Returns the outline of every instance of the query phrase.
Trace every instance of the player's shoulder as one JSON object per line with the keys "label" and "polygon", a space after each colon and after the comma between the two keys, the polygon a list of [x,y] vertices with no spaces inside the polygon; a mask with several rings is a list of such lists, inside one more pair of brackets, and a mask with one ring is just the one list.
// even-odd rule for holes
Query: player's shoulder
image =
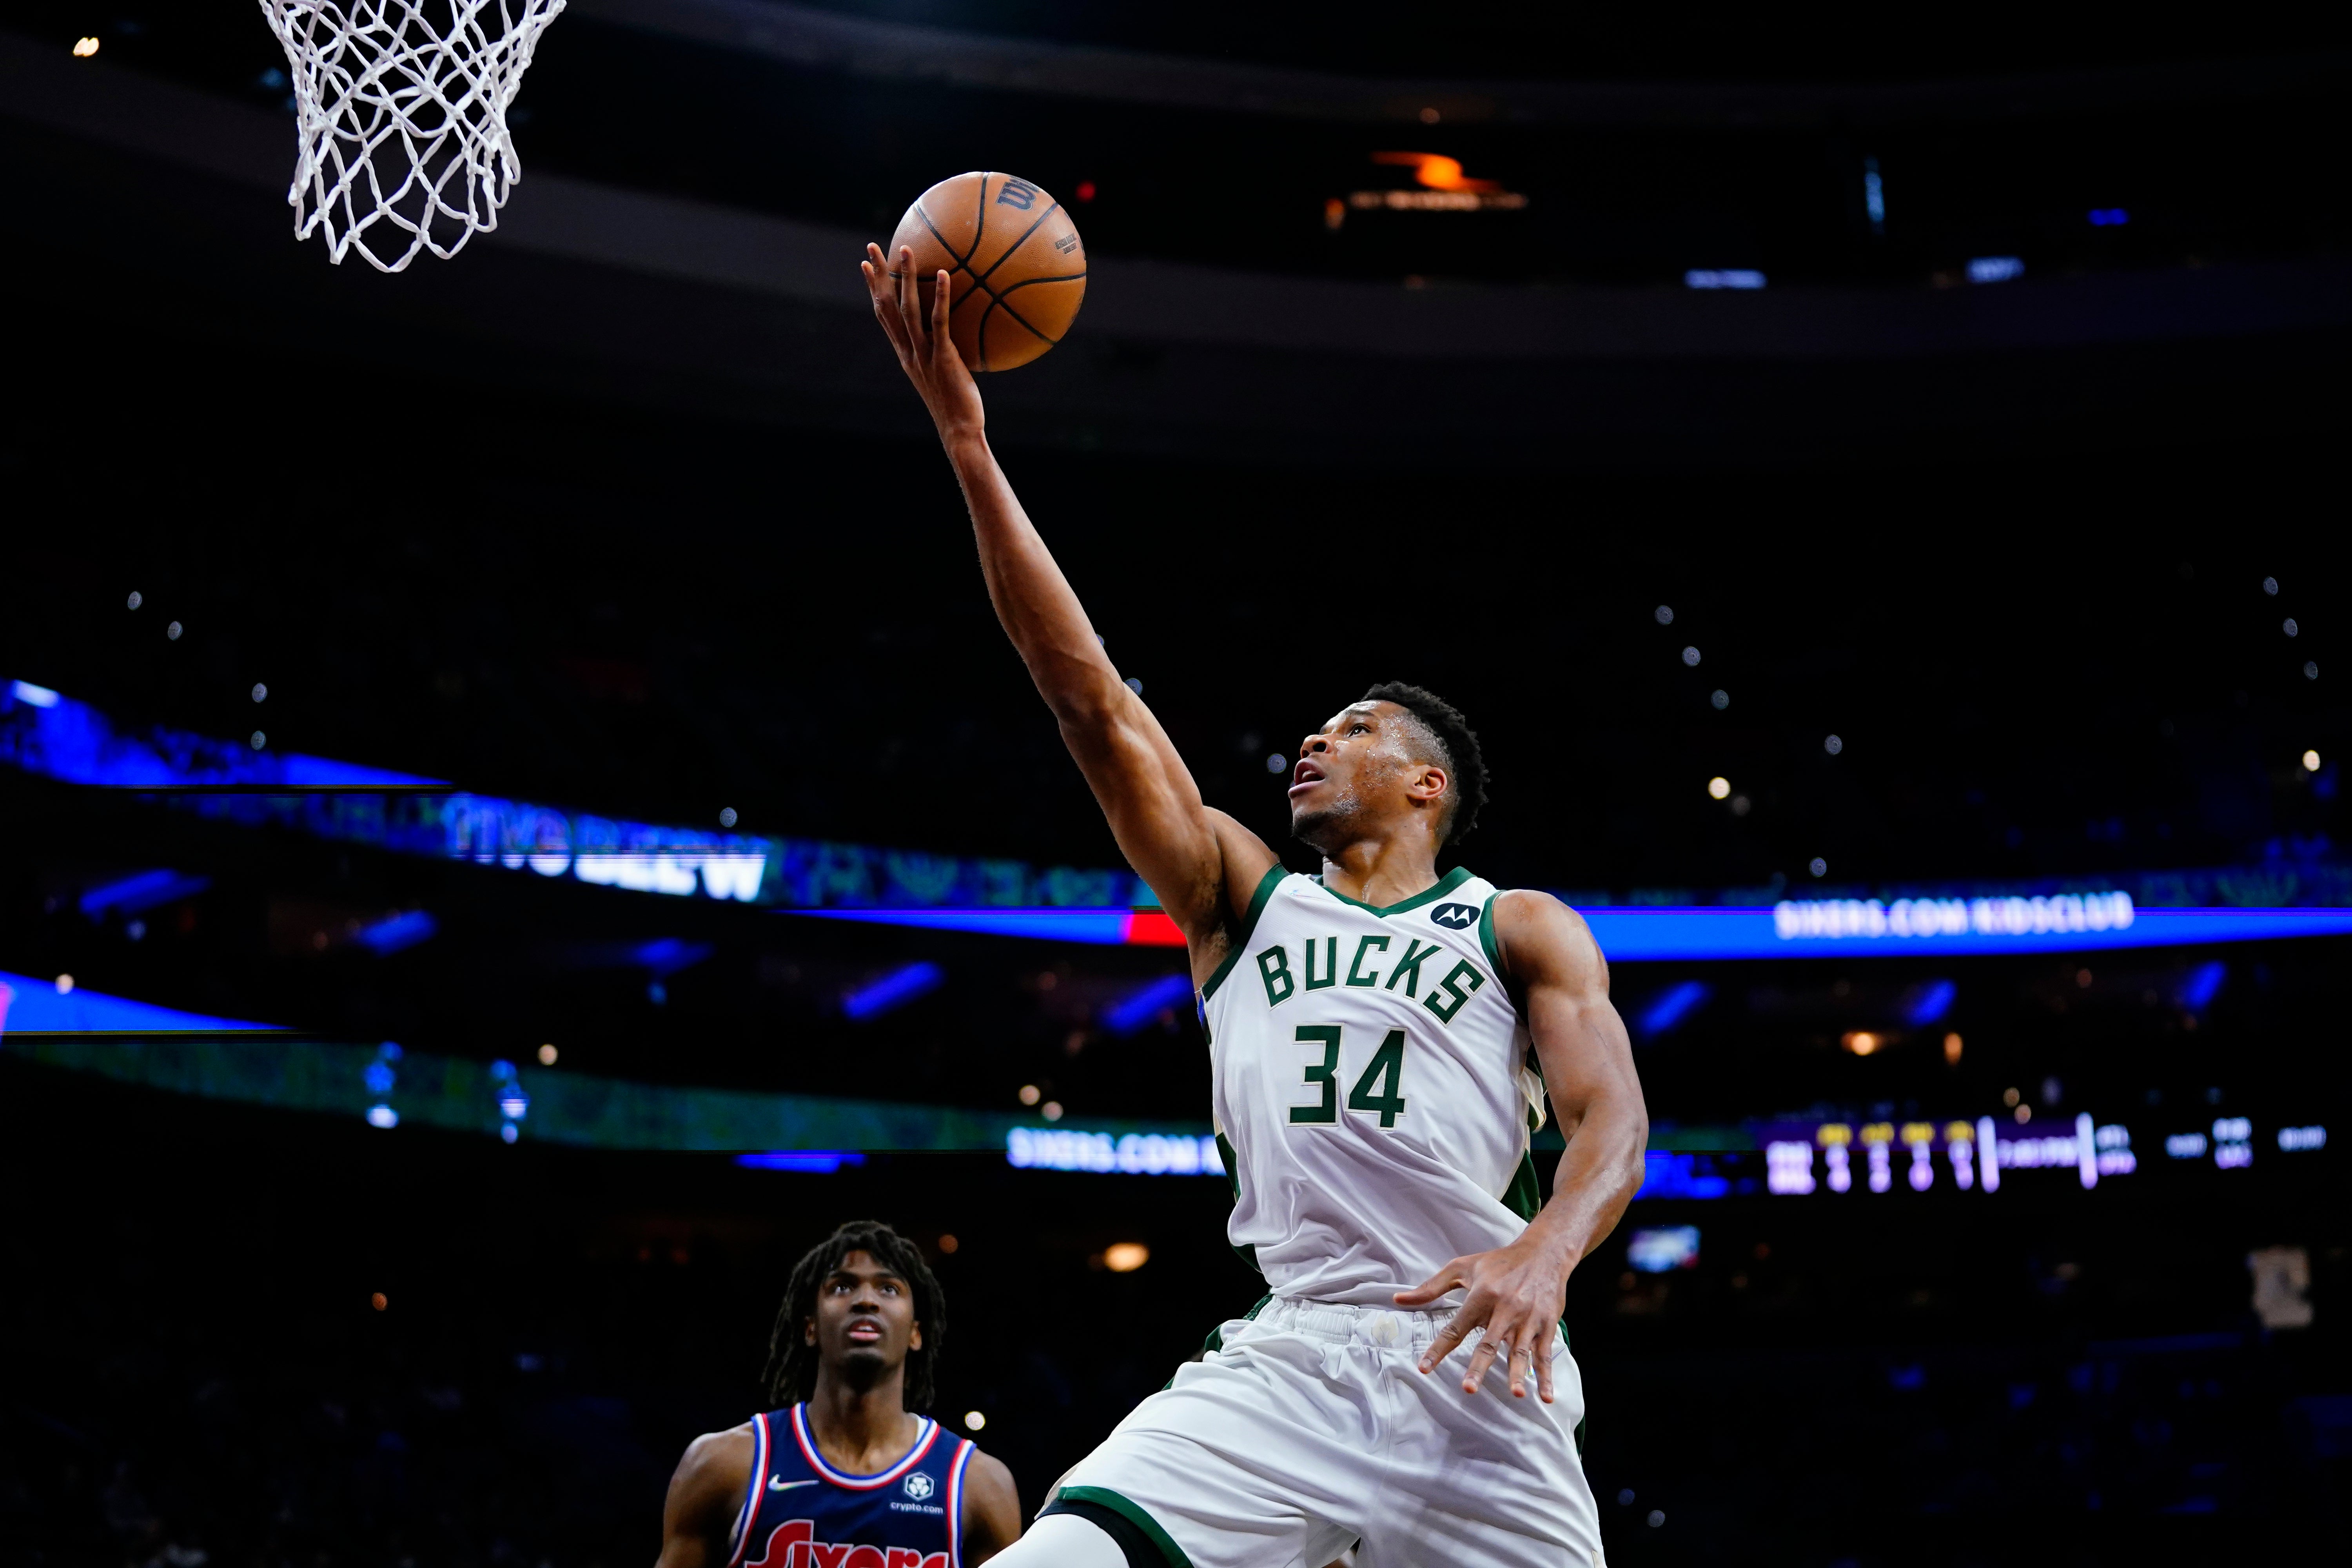
{"label": "player's shoulder", "polygon": [[1505,965],[1519,974],[1559,966],[1578,969],[1604,963],[1597,942],[1584,918],[1555,895],[1538,889],[1507,889],[1496,891],[1489,903]]}
{"label": "player's shoulder", "polygon": [[976,1487],[988,1490],[1002,1489],[1009,1491],[1014,1485],[1009,1468],[1005,1463],[973,1444],[966,1470],[967,1489]]}
{"label": "player's shoulder", "polygon": [[736,1426],[698,1436],[688,1446],[677,1468],[677,1478],[679,1483],[741,1484],[748,1482],[757,1445],[753,1423],[747,1421]]}

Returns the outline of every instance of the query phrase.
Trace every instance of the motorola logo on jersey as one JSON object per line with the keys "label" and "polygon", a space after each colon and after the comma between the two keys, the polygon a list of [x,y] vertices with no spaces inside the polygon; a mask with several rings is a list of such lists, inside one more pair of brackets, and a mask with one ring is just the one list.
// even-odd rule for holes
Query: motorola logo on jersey
{"label": "motorola logo on jersey", "polygon": [[935,1489],[935,1482],[929,1474],[918,1471],[908,1476],[903,1482],[903,1490],[908,1498],[919,1501],[929,1498]]}
{"label": "motorola logo on jersey", "polygon": [[1466,929],[1477,922],[1479,912],[1475,907],[1459,903],[1447,903],[1437,906],[1430,915],[1432,922],[1443,928],[1458,931]]}

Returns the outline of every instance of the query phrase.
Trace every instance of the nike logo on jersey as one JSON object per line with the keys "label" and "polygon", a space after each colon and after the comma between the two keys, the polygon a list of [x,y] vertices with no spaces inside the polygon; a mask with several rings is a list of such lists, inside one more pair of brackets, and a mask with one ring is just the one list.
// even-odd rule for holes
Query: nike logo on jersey
{"label": "nike logo on jersey", "polygon": [[780,1478],[772,1478],[768,1487],[771,1491],[782,1491],[816,1484],[816,1479],[807,1479],[787,1481]]}

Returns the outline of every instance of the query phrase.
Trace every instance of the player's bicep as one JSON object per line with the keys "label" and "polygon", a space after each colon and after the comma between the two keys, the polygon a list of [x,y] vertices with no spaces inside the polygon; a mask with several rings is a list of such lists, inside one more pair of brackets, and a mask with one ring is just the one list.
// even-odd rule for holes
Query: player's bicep
{"label": "player's bicep", "polygon": [[1519,892],[1497,911],[1497,930],[1507,963],[1525,995],[1530,1031],[1546,1083],[1563,1135],[1570,1135],[1592,1104],[1602,1097],[1624,1100],[1638,1115],[1641,1099],[1628,1031],[1610,999],[1607,969],[1597,946],[1580,918],[1549,895]]}
{"label": "player's bicep", "polygon": [[730,1532],[749,1488],[752,1442],[749,1426],[699,1436],[688,1447],[670,1482],[664,1506],[663,1542],[657,1568],[721,1568],[729,1557]]}
{"label": "player's bicep", "polygon": [[975,1453],[966,1473],[962,1561],[975,1567],[1011,1545],[1022,1533],[1018,1493],[1007,1466],[985,1453]]}
{"label": "player's bicep", "polygon": [[1064,737],[1108,820],[1122,853],[1182,930],[1196,942],[1223,923],[1226,845],[1235,833],[1258,842],[1229,819],[1205,806],[1193,778],[1160,724],[1139,697],[1121,688],[1110,713],[1062,724]]}

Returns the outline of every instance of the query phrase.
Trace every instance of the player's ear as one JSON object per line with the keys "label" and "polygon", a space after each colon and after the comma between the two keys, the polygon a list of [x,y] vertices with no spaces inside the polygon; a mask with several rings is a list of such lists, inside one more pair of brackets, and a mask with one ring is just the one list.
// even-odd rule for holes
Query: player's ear
{"label": "player's ear", "polygon": [[817,1333],[815,1319],[812,1316],[804,1321],[803,1338],[804,1345],[813,1348],[817,1344]]}
{"label": "player's ear", "polygon": [[1418,800],[1434,801],[1441,797],[1450,786],[1450,777],[1444,768],[1432,764],[1422,764],[1407,784],[1409,797]]}
{"label": "player's ear", "polygon": [[910,1326],[909,1352],[919,1352],[923,1347],[923,1336],[920,1323],[919,1320]]}

